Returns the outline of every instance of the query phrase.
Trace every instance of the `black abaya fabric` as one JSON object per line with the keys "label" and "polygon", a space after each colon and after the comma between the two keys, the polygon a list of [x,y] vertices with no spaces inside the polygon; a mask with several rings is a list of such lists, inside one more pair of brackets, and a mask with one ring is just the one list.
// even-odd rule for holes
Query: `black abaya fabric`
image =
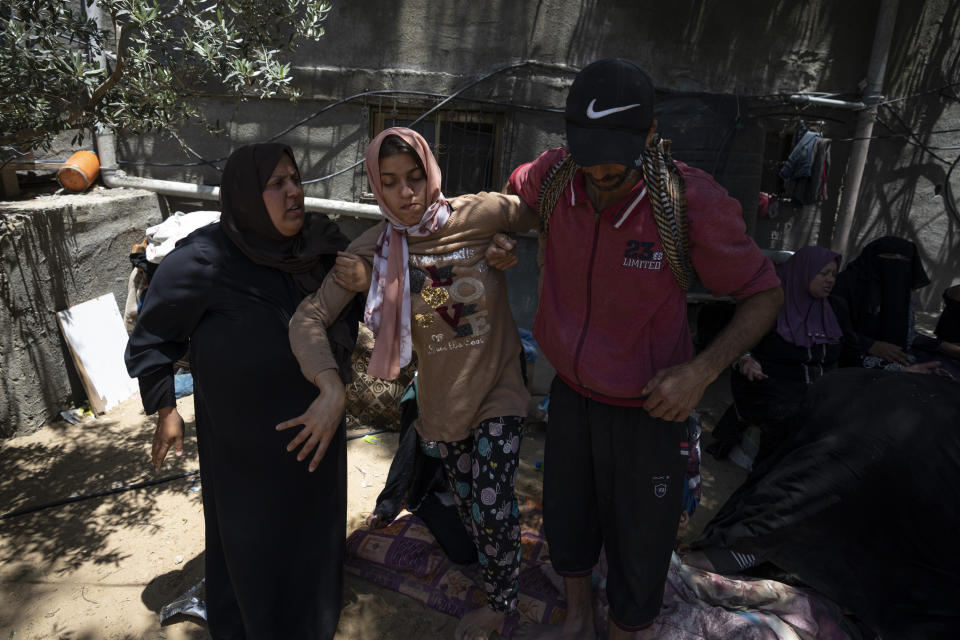
{"label": "black abaya fabric", "polygon": [[[392,522],[404,507],[422,519],[449,559],[456,564],[470,564],[477,561],[477,548],[463,525],[452,495],[448,492],[442,464],[439,458],[430,457],[423,453],[419,436],[412,425],[418,415],[416,378],[401,399],[401,420],[398,446],[390,466],[384,488],[378,496],[376,506],[373,513],[385,522]],[[441,498],[444,493],[450,500]]]}
{"label": "black abaya fabric", "polygon": [[943,296],[944,307],[935,329],[935,335],[941,340],[960,344],[960,285],[956,285],[944,291]]}
{"label": "black abaya fabric", "polygon": [[694,547],[707,551],[726,550],[754,554],[788,572],[844,606],[885,638],[953,638],[960,627],[960,608],[955,604],[960,590],[960,556],[954,547],[960,526],[960,458],[960,383],[938,376],[844,368],[827,375],[811,387],[800,415],[801,428],[747,478],[711,521]]}
{"label": "black abaya fabric", "polygon": [[[842,344],[822,343],[805,347],[790,343],[774,329],[750,350],[752,357],[758,361],[766,378],[752,381],[735,369],[731,372],[730,383],[738,422],[729,418],[722,421],[714,431],[714,438],[725,443],[728,449],[740,441],[740,421],[750,426],[760,427],[762,431],[759,451],[755,458],[755,464],[761,463],[795,428],[793,416],[801,406],[809,385],[836,367],[842,350]],[[851,335],[846,314],[835,313],[845,337]],[[831,306],[836,307],[836,300],[830,300]],[[723,448],[711,449],[718,452]]]}
{"label": "black abaya fabric", "polygon": [[219,225],[208,226],[192,234],[164,259],[152,280],[125,356],[130,375],[140,378],[146,412],[172,404],[165,387],[173,362],[190,349],[206,530],[206,583],[208,622],[213,639],[332,638],[340,612],[346,499],[345,446],[342,424],[321,465],[312,473],[285,448],[298,429],[276,432],[275,424],[301,414],[317,396],[317,389],[303,378],[288,343],[288,322],[304,295],[291,274],[254,263],[230,240]]}

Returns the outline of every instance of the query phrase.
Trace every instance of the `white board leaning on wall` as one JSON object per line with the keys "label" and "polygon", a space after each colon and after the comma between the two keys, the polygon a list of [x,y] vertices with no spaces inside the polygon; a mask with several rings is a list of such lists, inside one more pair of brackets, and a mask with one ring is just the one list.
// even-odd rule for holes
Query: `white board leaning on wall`
{"label": "white board leaning on wall", "polygon": [[57,319],[87,394],[91,409],[98,414],[104,413],[129,398],[138,391],[138,383],[128,375],[124,361],[124,352],[128,338],[113,292],[57,312]]}

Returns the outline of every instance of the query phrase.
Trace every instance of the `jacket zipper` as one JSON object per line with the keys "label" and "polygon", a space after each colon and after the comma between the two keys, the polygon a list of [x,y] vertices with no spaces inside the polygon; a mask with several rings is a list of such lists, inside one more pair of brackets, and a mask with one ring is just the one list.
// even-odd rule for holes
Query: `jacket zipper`
{"label": "jacket zipper", "polygon": [[580,356],[588,328],[592,309],[592,274],[598,242],[601,217],[599,211],[595,215],[595,226],[593,243],[587,275],[586,315],[574,356],[574,373],[580,387],[586,389],[579,374]]}

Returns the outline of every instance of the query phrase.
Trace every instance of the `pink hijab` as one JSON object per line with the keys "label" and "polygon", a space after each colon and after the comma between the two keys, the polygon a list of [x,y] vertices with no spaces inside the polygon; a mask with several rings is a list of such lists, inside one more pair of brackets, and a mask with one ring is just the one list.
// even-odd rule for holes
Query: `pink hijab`
{"label": "pink hijab", "polygon": [[[395,127],[384,130],[371,142],[366,151],[366,168],[370,185],[387,223],[378,241],[373,260],[373,270],[364,313],[364,322],[377,337],[368,369],[370,375],[387,379],[395,379],[403,366],[409,364],[412,354],[410,292],[407,236],[429,236],[441,228],[449,217],[451,210],[441,191],[441,171],[425,139],[419,133],[407,128]],[[379,155],[384,139],[391,135],[396,135],[408,143],[417,154],[425,170],[427,183],[426,201],[431,202],[420,221],[413,225],[404,225],[385,204],[379,169]]]}

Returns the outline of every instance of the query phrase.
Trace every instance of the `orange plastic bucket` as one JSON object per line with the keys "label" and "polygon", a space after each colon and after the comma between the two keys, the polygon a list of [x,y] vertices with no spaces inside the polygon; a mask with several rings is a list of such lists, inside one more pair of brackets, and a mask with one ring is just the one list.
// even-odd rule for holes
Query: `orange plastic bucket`
{"label": "orange plastic bucket", "polygon": [[60,184],[67,190],[77,192],[86,191],[98,177],[100,165],[97,155],[90,151],[82,150],[74,153],[59,170],[57,177]]}

